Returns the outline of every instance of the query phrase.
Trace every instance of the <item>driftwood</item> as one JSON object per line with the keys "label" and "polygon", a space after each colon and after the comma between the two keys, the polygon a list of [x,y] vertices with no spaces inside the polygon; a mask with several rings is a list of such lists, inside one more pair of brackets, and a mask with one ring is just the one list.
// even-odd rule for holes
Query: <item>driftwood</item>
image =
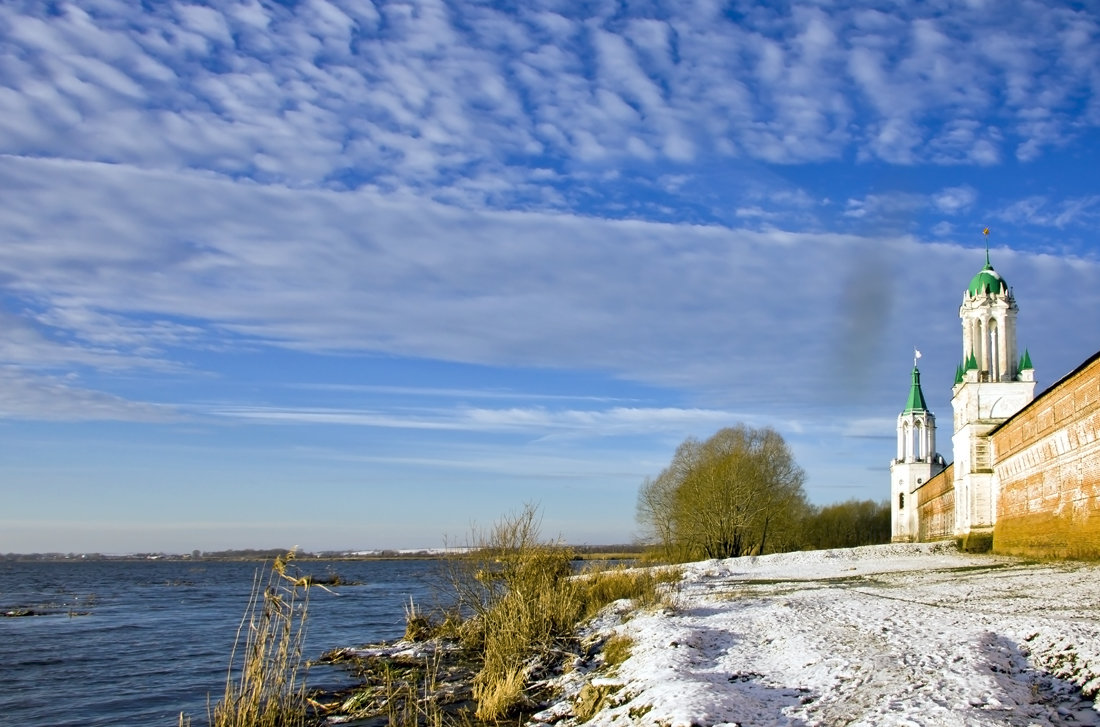
{"label": "driftwood", "polygon": [[20,607],[0,612],[0,617],[15,618],[21,617],[66,615],[70,617],[90,615],[91,611],[78,611],[61,607],[31,608]]}

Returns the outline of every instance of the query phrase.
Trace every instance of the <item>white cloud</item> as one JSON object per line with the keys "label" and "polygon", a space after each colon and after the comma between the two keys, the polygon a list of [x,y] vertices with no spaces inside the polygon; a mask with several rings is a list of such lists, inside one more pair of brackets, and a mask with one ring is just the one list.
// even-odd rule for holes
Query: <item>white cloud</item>
{"label": "white cloud", "polygon": [[203,6],[103,6],[94,15],[69,5],[57,16],[36,5],[0,8],[0,20],[9,31],[0,47],[6,65],[0,87],[0,151],[122,162],[162,168],[194,168],[305,187],[340,181],[399,189],[435,190],[462,186],[469,176],[523,176],[503,171],[544,167],[546,155],[569,163],[682,162],[714,154],[789,163],[840,158],[846,153],[891,163],[996,164],[1006,146],[1027,161],[1100,121],[1079,111],[1099,107],[1095,69],[1100,35],[1095,19],[1080,11],[1021,4],[994,16],[958,6],[945,14],[910,6],[889,16],[871,8],[829,9],[796,6],[788,12],[760,8],[734,21],[714,7],[672,8],[661,18],[614,14],[599,5],[560,14],[524,8],[511,12],[461,2],[353,3],[315,1],[290,7],[241,4],[223,11]]}
{"label": "white cloud", "polygon": [[1093,224],[1100,219],[1100,195],[1090,195],[1058,201],[1053,201],[1044,196],[1038,195],[1017,200],[998,212],[998,217],[1013,224],[1025,224],[1063,229],[1071,225]]}
{"label": "white cloud", "polygon": [[[236,346],[273,346],[309,352],[377,353],[491,365],[609,371],[623,378],[698,392],[711,406],[786,410],[840,389],[824,383],[852,370],[850,360],[870,361],[895,346],[905,350],[905,291],[914,286],[932,296],[923,306],[951,310],[955,290],[929,289],[924,271],[958,269],[964,279],[972,266],[957,248],[930,248],[907,238],[759,231],[526,212],[469,212],[420,198],[360,191],[302,191],[114,166],[0,158],[0,184],[8,204],[0,212],[0,278],[4,278],[21,339],[7,336],[4,361],[46,367],[78,365],[107,370],[154,366],[183,368],[177,351]],[[925,209],[931,200],[920,195],[875,195],[848,201],[847,214],[888,218]],[[863,381],[852,395],[869,396],[881,382]],[[966,192],[948,189],[947,206],[961,204]],[[1086,214],[1088,200],[1061,215]],[[870,287],[865,281],[895,281]]]}
{"label": "white cloud", "polygon": [[224,16],[218,11],[212,8],[196,5],[178,5],[175,9],[181,25],[218,43],[232,44],[232,38]]}
{"label": "white cloud", "polygon": [[962,119],[949,121],[943,125],[934,138],[930,139],[928,146],[933,160],[944,164],[973,163],[981,165],[991,165],[1000,161],[1000,146],[1002,138],[1000,132],[995,128],[983,128],[978,121]]}
{"label": "white cloud", "polygon": [[929,200],[922,195],[898,192],[885,194],[872,194],[862,198],[852,198],[847,200],[845,205],[844,216],[857,219],[870,218],[896,218],[900,216],[912,216],[928,204]]}
{"label": "white cloud", "polygon": [[971,207],[977,198],[977,190],[967,184],[962,186],[944,188],[932,196],[932,202],[936,209],[945,214],[954,215]]}
{"label": "white cloud", "polygon": [[[1041,176],[1071,156],[1085,160],[1100,122],[1100,31],[1092,10],[1042,2],[895,4],[656,3],[490,4],[465,0],[305,0],[291,4],[49,3],[0,4],[0,392],[4,416],[53,420],[184,421],[195,430],[256,433],[246,422],[281,420],[298,426],[262,428],[267,443],[311,438],[343,456],[412,458],[428,448],[442,465],[493,458],[507,474],[546,470],[591,440],[603,443],[555,472],[621,473],[615,486],[627,492],[688,432],[712,431],[723,417],[778,425],[816,476],[877,489],[875,432],[906,389],[912,346],[918,342],[927,360],[930,404],[944,416],[958,347],[957,296],[984,259],[979,235],[952,241],[954,230],[1008,221],[993,261],[1014,286],[1021,307],[1019,341],[1029,347],[1042,376],[1057,376],[1093,352],[1100,321],[1064,316],[1062,290],[1073,289],[1082,310],[1100,307],[1100,277],[1091,237],[1100,207],[1081,160],[1058,180]],[[453,392],[414,393],[421,376],[382,378],[376,391],[325,391],[324,383],[366,383],[380,361],[437,367]],[[493,393],[455,374],[472,371],[495,382],[498,371],[520,390]],[[241,361],[261,361],[266,380],[242,388]],[[277,444],[239,454],[242,469],[269,460]],[[528,395],[533,377],[563,375],[569,383]],[[174,470],[150,455],[153,468],[193,479],[193,462]],[[1022,253],[1021,238],[1034,249],[1071,251],[1060,257]],[[239,473],[211,465],[208,475],[229,482]],[[173,435],[163,454],[185,459]],[[228,402],[216,418],[205,401]],[[919,239],[928,224],[940,242]]]}
{"label": "white cloud", "polygon": [[8,364],[43,371],[62,371],[77,367],[89,367],[102,371],[117,371],[137,369],[167,371],[180,368],[164,357],[160,347],[169,342],[176,343],[196,337],[197,329],[164,321],[139,324],[124,317],[85,309],[74,308],[71,300],[59,299],[43,312],[29,307],[10,313],[0,308],[0,324],[6,333],[0,340],[0,365]]}
{"label": "white cloud", "polygon": [[951,187],[946,187],[927,195],[903,192],[893,192],[867,195],[861,198],[850,198],[846,201],[843,216],[858,220],[898,225],[900,220],[909,220],[929,209],[940,214],[956,216],[970,209],[978,198],[978,191],[968,184]]}
{"label": "white cloud", "polygon": [[218,407],[209,412],[218,416],[274,424],[304,424],[362,426],[382,428],[439,430],[500,433],[522,432],[540,436],[551,434],[590,437],[650,434],[657,432],[681,433],[686,429],[719,427],[739,417],[734,412],[702,409],[615,407],[603,410],[553,410],[541,407],[517,407],[505,409],[471,408],[414,412],[344,409],[245,407]]}
{"label": "white cloud", "polygon": [[571,394],[549,394],[537,392],[495,389],[407,386],[312,383],[296,385],[298,388],[349,393],[364,393],[439,398],[458,398],[468,400],[489,400],[510,399],[531,401],[550,400],[588,401],[605,403],[620,400],[614,397]]}
{"label": "white cloud", "polygon": [[79,422],[86,421],[112,421],[167,422],[181,419],[180,413],[172,407],[145,402],[133,401],[77,385],[71,379],[39,375],[11,366],[0,365],[0,419]]}
{"label": "white cloud", "polygon": [[938,237],[948,237],[953,235],[955,231],[955,226],[946,221],[941,221],[932,227],[931,232]]}

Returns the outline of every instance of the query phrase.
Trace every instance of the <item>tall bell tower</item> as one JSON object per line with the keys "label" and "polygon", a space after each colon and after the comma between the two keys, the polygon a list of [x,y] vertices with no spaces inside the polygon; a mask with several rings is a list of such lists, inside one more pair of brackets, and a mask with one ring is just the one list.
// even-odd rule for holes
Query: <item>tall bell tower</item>
{"label": "tall bell tower", "polygon": [[1016,321],[1018,309],[1012,290],[991,265],[986,227],[986,265],[974,276],[964,294],[959,313],[963,332],[963,361],[957,369],[952,401],[954,424],[952,440],[954,453],[955,533],[962,537],[991,537],[997,508],[997,495],[989,449],[989,433],[998,425],[1027,405],[1034,397],[1035,382],[1034,373],[1028,353],[1017,359]]}
{"label": "tall bell tower", "polygon": [[891,521],[893,542],[911,542],[919,540],[919,524],[916,491],[932,477],[944,469],[943,458],[936,453],[936,433],[935,416],[928,408],[920,385],[920,373],[916,363],[920,353],[915,351],[909,396],[904,410],[899,414],[897,422],[897,456],[891,463]]}

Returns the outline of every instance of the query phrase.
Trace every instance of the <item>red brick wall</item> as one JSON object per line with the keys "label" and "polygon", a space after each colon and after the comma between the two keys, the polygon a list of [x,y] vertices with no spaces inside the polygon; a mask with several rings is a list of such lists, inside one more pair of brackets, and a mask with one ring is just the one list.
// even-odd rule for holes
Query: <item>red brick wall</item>
{"label": "red brick wall", "polygon": [[992,434],[991,445],[1000,486],[993,546],[995,552],[1020,555],[1100,558],[1100,358],[1099,354],[1052,387]]}
{"label": "red brick wall", "polygon": [[922,542],[947,539],[954,536],[954,521],[955,517],[953,475],[953,465],[949,465],[944,471],[931,478],[914,493],[917,499],[919,528],[918,539]]}

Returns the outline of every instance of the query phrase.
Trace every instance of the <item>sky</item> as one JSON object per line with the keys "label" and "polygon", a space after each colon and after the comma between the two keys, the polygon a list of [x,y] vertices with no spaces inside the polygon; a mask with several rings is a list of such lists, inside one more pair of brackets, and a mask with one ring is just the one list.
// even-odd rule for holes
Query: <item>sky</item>
{"label": "sky", "polygon": [[958,304],[986,254],[1016,293],[1019,343],[1031,353],[1041,391],[1100,349],[1100,143],[1100,11],[1093,3],[1002,1],[860,2],[371,2],[27,2],[0,3],[0,552],[175,552],[298,545],[307,550],[434,547],[466,544],[474,532],[530,503],[540,508],[543,535],[581,545],[632,541],[638,487],[668,464],[678,443],[736,424],[777,429],[805,471],[811,503],[887,498],[897,415],[905,404],[916,347],[927,401],[939,419],[939,450],[950,461],[951,386],[962,352]]}

